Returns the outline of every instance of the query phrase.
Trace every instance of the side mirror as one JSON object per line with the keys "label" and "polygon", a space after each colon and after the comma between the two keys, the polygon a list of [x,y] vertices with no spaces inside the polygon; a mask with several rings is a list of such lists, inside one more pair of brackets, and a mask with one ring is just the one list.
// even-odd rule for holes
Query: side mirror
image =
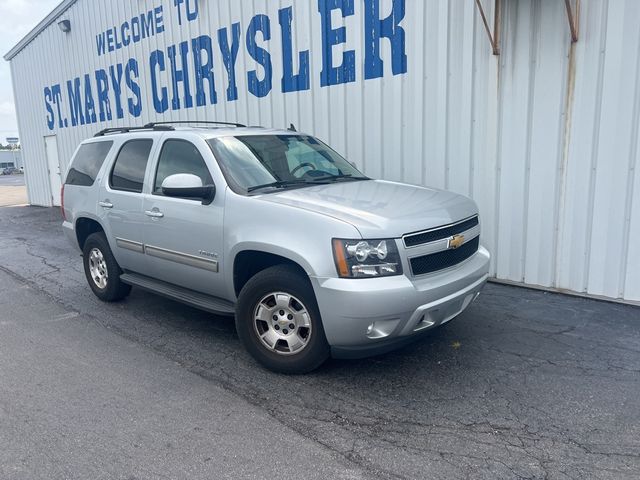
{"label": "side mirror", "polygon": [[201,199],[203,205],[208,205],[212,203],[215,197],[216,190],[214,185],[209,185],[203,186],[201,178],[195,175],[183,173],[185,174],[176,174],[168,176],[162,183],[162,192],[165,196],[172,197],[192,199]]}

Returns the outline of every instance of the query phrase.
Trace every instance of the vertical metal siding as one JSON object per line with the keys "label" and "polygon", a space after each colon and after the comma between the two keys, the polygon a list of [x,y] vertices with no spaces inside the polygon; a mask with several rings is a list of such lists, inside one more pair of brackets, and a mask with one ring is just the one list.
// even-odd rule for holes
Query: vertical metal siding
{"label": "vertical metal siding", "polygon": [[[373,176],[448,189],[474,197],[482,213],[483,241],[494,254],[493,273],[502,279],[640,302],[640,204],[640,175],[637,170],[640,142],[640,5],[637,1],[582,0],[580,41],[572,46],[563,2],[555,0],[503,1],[501,57],[494,57],[473,1],[406,0],[405,32],[409,70],[406,75],[390,75],[391,55],[387,40],[382,40],[381,52],[386,72],[384,78],[364,81],[363,1],[355,1],[356,15],[344,19],[334,13],[333,24],[347,27],[347,43],[333,49],[336,64],[345,50],[356,49],[357,82],[321,89],[322,43],[317,0],[236,0],[200,1],[200,20],[178,27],[172,0],[163,0],[166,32],[135,45],[100,57],[95,54],[95,34],[156,5],[160,2],[98,1],[78,0],[63,16],[72,20],[72,32],[65,36],[53,23],[11,61],[31,204],[51,205],[43,138],[48,132],[43,99],[43,86],[61,83],[66,99],[66,80],[133,57],[140,61],[144,111],[139,119],[114,120],[111,125],[140,124],[156,120],[218,119],[286,128],[290,123],[323,139]],[[219,104],[157,115],[153,109],[147,63],[150,52],[206,33],[214,40],[215,81]],[[255,13],[266,13],[271,21],[271,41],[263,42],[273,57],[273,92],[261,100],[247,93],[247,70],[263,70],[247,53],[245,45],[246,26]],[[312,90],[285,94],[280,91],[282,64],[278,9],[294,5],[293,37],[294,69],[299,69],[297,52],[310,49]],[[241,45],[236,68],[239,100],[226,102],[227,76],[217,48],[217,29],[241,22]],[[107,124],[56,130],[63,170],[78,143]],[[386,17],[392,8],[392,0],[381,0],[381,17]]]}

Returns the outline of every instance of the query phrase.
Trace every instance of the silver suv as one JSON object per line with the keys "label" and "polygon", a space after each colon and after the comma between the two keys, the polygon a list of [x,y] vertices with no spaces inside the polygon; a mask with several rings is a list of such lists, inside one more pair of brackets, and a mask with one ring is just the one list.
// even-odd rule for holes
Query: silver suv
{"label": "silver suv", "polygon": [[479,244],[480,226],[476,203],[466,197],[441,190],[370,179],[317,138],[296,132],[230,125],[182,126],[176,123],[104,130],[80,145],[71,162],[62,191],[65,233],[83,253],[84,268],[90,288],[102,301],[121,301],[135,286],[219,315],[234,316],[239,338],[254,358],[272,370],[288,373],[308,372],[320,366],[329,356],[353,358],[389,351],[458,316],[477,296],[488,278],[490,254]]}

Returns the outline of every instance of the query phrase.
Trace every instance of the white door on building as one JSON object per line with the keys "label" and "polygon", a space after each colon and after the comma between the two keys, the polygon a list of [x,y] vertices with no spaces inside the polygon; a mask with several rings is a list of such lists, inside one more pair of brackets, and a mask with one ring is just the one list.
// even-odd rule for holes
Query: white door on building
{"label": "white door on building", "polygon": [[50,183],[52,195],[52,204],[55,206],[60,206],[61,202],[61,188],[62,184],[57,141],[57,137],[55,136],[44,136],[46,154],[47,158]]}

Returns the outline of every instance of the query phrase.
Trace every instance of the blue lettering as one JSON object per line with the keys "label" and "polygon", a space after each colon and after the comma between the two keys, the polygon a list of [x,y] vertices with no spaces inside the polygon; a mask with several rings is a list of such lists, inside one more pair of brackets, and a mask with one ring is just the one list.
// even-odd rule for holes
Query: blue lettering
{"label": "blue lettering", "polygon": [[162,4],[154,9],[155,21],[156,34],[162,33],[166,30],[165,29],[163,21],[163,9]]}
{"label": "blue lettering", "polygon": [[124,112],[122,106],[121,98],[122,92],[122,84],[123,68],[122,64],[117,64],[114,69],[114,66],[110,66],[110,71],[111,83],[113,87],[116,104],[116,115],[118,119],[124,118]]}
{"label": "blue lettering", "polygon": [[151,81],[153,98],[154,108],[157,113],[163,113],[167,111],[168,107],[168,89],[164,86],[161,91],[161,98],[158,94],[158,80],[157,78],[158,72],[162,72],[166,70],[164,52],[157,50],[152,52],[150,57],[151,75]]}
{"label": "blue lettering", "polygon": [[248,88],[250,93],[259,98],[264,97],[269,94],[272,88],[272,66],[271,57],[268,51],[258,46],[256,42],[256,36],[258,31],[262,32],[263,39],[268,42],[271,38],[270,25],[269,17],[265,15],[256,15],[251,21],[247,32],[246,39],[247,50],[249,54],[258,64],[262,65],[265,71],[264,79],[259,81],[256,69],[248,72]]}
{"label": "blue lettering", "polygon": [[[217,95],[215,87],[213,68],[213,58],[212,41],[209,36],[204,35],[192,40],[192,46],[195,66],[196,82],[196,106],[203,106],[207,104],[206,100],[206,96],[204,88],[204,81],[207,80],[209,88],[209,96],[211,104],[217,104]],[[202,54],[205,50],[207,54],[207,61],[203,64]]]}
{"label": "blue lettering", "polygon": [[143,39],[154,35],[154,16],[153,11],[149,11],[146,15],[144,14],[140,15],[140,21],[142,33],[142,37]]}
{"label": "blue lettering", "polygon": [[138,17],[134,17],[131,21],[131,28],[133,41],[134,43],[138,43],[141,39],[140,18]]}
{"label": "blue lettering", "polygon": [[125,21],[122,25],[121,28],[122,45],[127,46],[131,43],[130,27],[129,23]]}
{"label": "blue lettering", "polygon": [[355,11],[354,6],[354,0],[319,0],[319,11],[321,15],[321,25],[323,52],[323,66],[321,74],[321,86],[324,87],[346,83],[355,82],[356,78],[355,59],[355,51],[351,50],[343,53],[343,58],[342,65],[338,67],[333,67],[333,46],[346,43],[346,27],[341,27],[333,30],[331,18],[333,10],[340,9],[343,18],[349,16],[354,15]]}
{"label": "blue lettering", "polygon": [[113,30],[115,41],[115,46],[116,50],[118,50],[122,48],[122,45],[121,40],[118,35],[118,31],[114,26]]}
{"label": "blue lettering", "polygon": [[105,48],[105,36],[104,32],[96,36],[97,48],[98,57],[106,53]]}
{"label": "blue lettering", "polygon": [[174,4],[177,10],[178,16],[178,24],[181,25],[182,25],[182,21],[181,10],[180,6],[186,1],[184,0],[174,0]]}
{"label": "blue lettering", "polygon": [[[150,38],[160,33],[165,32],[164,17],[164,11],[162,5],[159,6],[128,19],[117,26],[110,27],[96,36],[96,45],[98,56],[104,55],[107,51],[112,52],[119,50],[132,44],[138,43],[143,39]],[[196,15],[197,13],[197,3],[196,5]]]}
{"label": "blue lettering", "polygon": [[181,69],[177,69],[176,54],[176,46],[174,45],[168,47],[168,54],[171,66],[172,80],[172,110],[179,110],[181,107],[178,84],[182,81],[184,89],[184,98],[185,108],[193,108],[193,100],[190,91],[187,58],[189,45],[187,41],[180,43],[180,49]]}
{"label": "blue lettering", "polygon": [[295,76],[293,72],[292,33],[292,6],[279,10],[279,21],[282,33],[283,63],[282,91],[285,93],[310,89],[309,66],[309,51],[307,50],[299,53],[300,72]]}
{"label": "blue lettering", "polygon": [[[198,16],[199,10],[198,0],[191,0],[187,0],[186,3],[187,14],[187,18],[190,22],[196,20]],[[192,8],[191,3],[193,2],[195,6],[194,8]]]}
{"label": "blue lettering", "polygon": [[[185,4],[187,18],[189,22],[196,20],[198,16],[199,12],[198,0],[174,0],[174,6],[176,7],[178,16],[178,24],[182,26],[182,18],[181,5]],[[193,6],[191,5],[193,1]]]}
{"label": "blue lettering", "polygon": [[114,41],[113,30],[109,28],[106,32],[107,41],[108,49],[109,52],[113,52],[115,50]]}
{"label": "blue lettering", "polygon": [[238,54],[240,43],[241,30],[239,22],[232,25],[232,33],[231,48],[229,45],[228,37],[226,28],[222,28],[218,30],[218,36],[219,44],[224,64],[227,72],[229,85],[227,91],[227,100],[231,102],[238,99],[238,94],[235,71],[235,66]]}
{"label": "blue lettering", "polygon": [[71,115],[72,126],[83,125],[85,124],[85,119],[82,110],[81,82],[79,77],[77,77],[72,81],[67,81],[67,87],[69,99],[69,104]]}
{"label": "blue lettering", "polygon": [[102,69],[95,71],[95,75],[97,87],[97,93],[99,113],[99,116],[101,123],[107,120],[112,121],[112,115],[108,91],[109,93],[109,86],[108,77],[106,71]]}
{"label": "blue lettering", "polygon": [[45,106],[47,111],[47,126],[49,130],[53,130],[55,123],[55,118],[53,109],[50,102],[52,102],[53,99],[50,87],[44,87]]}
{"label": "blue lettering", "polygon": [[63,124],[62,110],[61,112],[62,96],[61,88],[60,83],[52,86],[51,91],[52,89],[53,102],[57,107],[58,119],[58,123],[60,129],[66,126],[67,120],[65,119]]}
{"label": "blue lettering", "polygon": [[380,20],[380,0],[365,0],[365,59],[364,63],[365,69],[365,79],[383,78],[384,72],[383,60],[380,56],[380,41],[382,37],[389,39],[391,44],[392,64],[393,75],[403,74],[407,72],[407,58],[405,50],[405,30],[399,25],[405,16],[405,0],[394,0],[391,14],[384,20]]}
{"label": "blue lettering", "polygon": [[125,68],[125,76],[127,85],[133,94],[134,98],[129,97],[128,102],[129,111],[132,116],[137,117],[141,116],[142,109],[141,90],[139,85],[136,81],[139,76],[138,62],[134,59],[130,59]]}
{"label": "blue lettering", "polygon": [[96,123],[97,119],[95,108],[95,103],[92,90],[91,78],[89,74],[85,74],[84,78],[85,88],[84,102],[85,106],[85,118],[87,123],[90,124]]}

